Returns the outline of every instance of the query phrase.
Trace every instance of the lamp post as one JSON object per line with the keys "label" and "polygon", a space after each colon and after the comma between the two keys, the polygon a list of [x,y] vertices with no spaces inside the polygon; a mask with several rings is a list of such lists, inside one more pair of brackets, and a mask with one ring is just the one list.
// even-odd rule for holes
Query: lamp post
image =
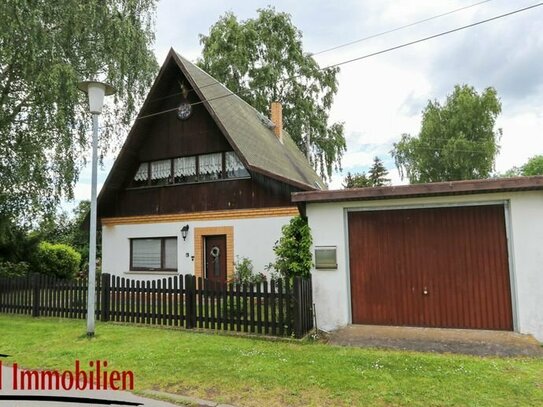
{"label": "lamp post", "polygon": [[94,336],[95,326],[95,297],[96,275],[96,241],[97,219],[97,154],[98,132],[99,116],[102,111],[104,96],[110,95],[114,93],[114,89],[107,84],[95,81],[86,81],[78,83],[78,88],[88,95],[89,105],[89,110],[92,115],[93,124],[92,145],[92,165],[91,188],[90,227],[89,252],[88,298],[87,301],[87,336],[91,337]]}

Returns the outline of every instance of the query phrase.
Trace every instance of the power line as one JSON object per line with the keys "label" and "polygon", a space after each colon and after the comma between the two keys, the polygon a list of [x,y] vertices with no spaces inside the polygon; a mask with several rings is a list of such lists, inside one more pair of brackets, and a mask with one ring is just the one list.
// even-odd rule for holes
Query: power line
{"label": "power line", "polygon": [[492,1],[493,0],[485,0],[470,5],[459,8],[437,15],[420,20],[395,28],[384,31],[374,34],[355,40],[342,44],[311,54],[313,56],[318,55],[349,46],[355,44],[362,42],[381,36],[385,35],[407,28],[452,14]]}
{"label": "power line", "polygon": [[326,69],[343,65],[364,59],[413,45],[436,38],[480,25],[489,22],[496,20],[522,12],[538,7],[542,6],[543,2],[519,9],[493,17],[470,24],[436,34],[402,44],[366,55],[354,58],[334,64],[328,66],[322,69]]}
{"label": "power line", "polygon": [[[420,20],[398,27],[374,34],[349,42],[337,45],[333,47],[319,51],[314,53],[310,53],[311,56],[315,56],[358,43],[382,36],[429,21],[453,14],[494,0],[485,0],[470,5],[459,8],[437,15]],[[177,92],[172,94],[151,100],[153,101],[157,101],[180,95],[183,92]],[[218,82],[213,82],[200,87],[200,89],[206,88],[212,86],[223,85]]]}
{"label": "power line", "polygon": [[[320,71],[344,65],[393,51],[440,37],[457,32],[483,24],[526,11],[542,6],[543,2],[542,2],[506,13],[472,23],[436,34],[425,37],[412,41],[371,53],[326,66],[317,70]],[[208,99],[204,99],[190,104],[194,106],[208,102],[213,101],[232,96],[239,96],[241,93],[249,91],[249,90],[243,90],[239,92],[231,92],[223,95]],[[137,118],[138,120],[166,113],[176,110],[178,108],[174,108],[150,114]],[[301,74],[278,80],[277,82],[280,83],[291,81],[302,76]],[[270,84],[266,84],[250,89],[251,92],[269,85]]]}

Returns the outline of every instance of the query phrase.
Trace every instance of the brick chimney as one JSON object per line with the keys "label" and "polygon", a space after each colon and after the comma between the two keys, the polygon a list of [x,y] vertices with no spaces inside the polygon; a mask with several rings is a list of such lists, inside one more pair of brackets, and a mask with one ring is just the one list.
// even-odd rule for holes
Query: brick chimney
{"label": "brick chimney", "polygon": [[282,144],[283,142],[283,138],[282,133],[283,129],[282,112],[282,106],[280,102],[275,101],[271,103],[271,120],[274,125],[274,132],[277,137]]}

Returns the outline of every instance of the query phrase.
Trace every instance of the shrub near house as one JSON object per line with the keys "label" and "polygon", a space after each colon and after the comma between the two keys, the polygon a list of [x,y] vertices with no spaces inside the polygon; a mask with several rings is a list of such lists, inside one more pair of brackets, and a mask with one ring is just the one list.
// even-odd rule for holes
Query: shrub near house
{"label": "shrub near house", "polygon": [[37,252],[34,256],[35,271],[39,272],[39,273],[66,279],[75,277],[79,269],[79,265],[81,260],[81,255],[74,249],[71,246],[63,244],[53,244],[46,242],[41,242],[38,246]]}

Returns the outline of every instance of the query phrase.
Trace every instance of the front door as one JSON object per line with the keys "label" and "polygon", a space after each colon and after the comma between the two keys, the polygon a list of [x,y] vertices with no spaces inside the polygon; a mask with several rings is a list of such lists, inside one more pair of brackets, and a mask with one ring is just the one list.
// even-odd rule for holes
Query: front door
{"label": "front door", "polygon": [[227,274],[226,267],[227,263],[226,248],[226,235],[219,235],[215,236],[205,236],[205,278],[223,283],[227,281]]}

